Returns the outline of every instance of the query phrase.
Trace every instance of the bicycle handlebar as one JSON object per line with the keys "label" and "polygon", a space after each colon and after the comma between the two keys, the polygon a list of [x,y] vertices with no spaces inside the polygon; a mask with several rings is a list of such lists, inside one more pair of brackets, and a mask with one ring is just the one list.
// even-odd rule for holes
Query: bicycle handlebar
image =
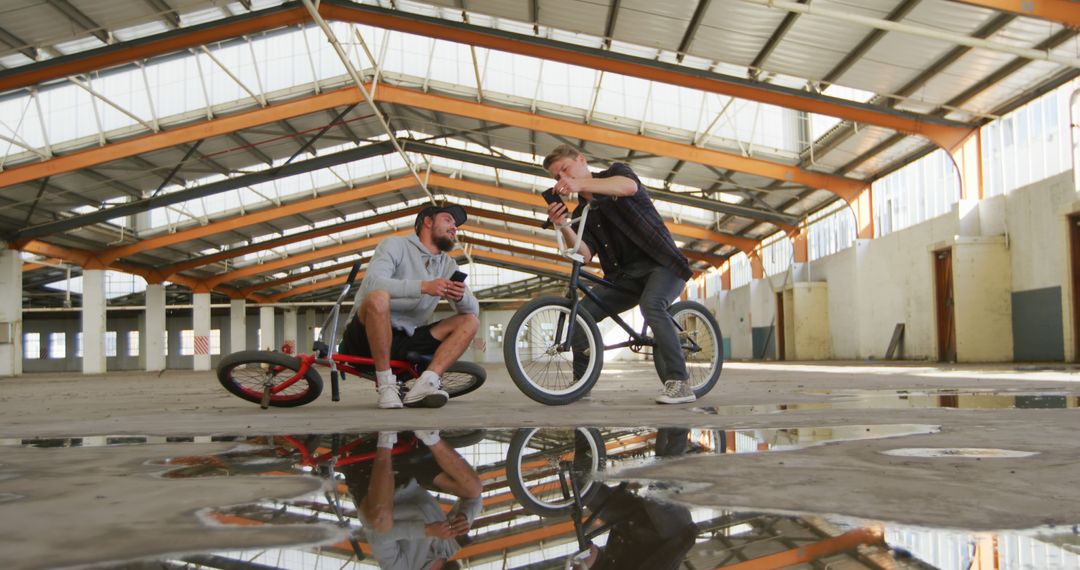
{"label": "bicycle handlebar", "polygon": [[359,259],[353,265],[347,279],[346,285],[351,286],[353,283],[358,273],[362,263]]}

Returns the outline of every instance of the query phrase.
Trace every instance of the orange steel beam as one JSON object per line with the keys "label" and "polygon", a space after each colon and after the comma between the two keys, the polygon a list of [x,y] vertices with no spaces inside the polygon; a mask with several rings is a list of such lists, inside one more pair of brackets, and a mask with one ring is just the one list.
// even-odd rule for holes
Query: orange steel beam
{"label": "orange steel beam", "polygon": [[[951,149],[973,129],[926,120],[887,110],[877,110],[831,98],[816,97],[809,94],[760,87],[688,69],[682,71],[674,66],[651,65],[614,54],[600,54],[569,45],[556,45],[552,42],[524,41],[493,30],[489,32],[475,26],[436,22],[432,19],[393,14],[388,11],[346,6],[323,1],[319,13],[327,19],[352,22],[481,47],[584,67],[741,98],[798,110],[832,116],[852,121],[877,125],[905,133],[923,136],[945,149]],[[1080,17],[1074,7],[1069,9],[1067,0],[1058,0],[1050,3],[1061,5],[1061,12],[1070,13],[1073,19]],[[1014,0],[1008,3],[1017,5],[1029,3]]]}
{"label": "orange steel beam", "polygon": [[851,531],[835,537],[819,541],[810,545],[797,548],[774,554],[768,555],[731,565],[718,566],[716,570],[762,570],[779,568],[809,563],[822,558],[854,549],[860,545],[883,544],[884,540],[881,530],[874,528],[864,528]]}
{"label": "orange steel beam", "polygon": [[[334,207],[352,201],[365,199],[416,185],[415,179],[410,176],[397,178],[310,199],[304,199],[291,203],[183,230],[173,233],[168,233],[106,250],[99,255],[99,259],[106,263],[122,257],[242,228],[316,210]],[[372,219],[372,224],[394,214],[385,214],[378,220]]]}
{"label": "orange steel beam", "polygon": [[370,257],[365,257],[358,260],[349,261],[321,268],[275,280],[259,283],[239,290],[243,295],[248,295],[257,291],[317,276],[352,267],[358,261],[363,264],[370,260]]}
{"label": "orange steel beam", "polygon": [[[520,111],[436,95],[383,83],[377,91],[376,99],[383,102],[400,104],[611,145],[800,184],[831,191],[851,201],[866,184],[857,180],[803,170],[796,166],[629,133]],[[38,163],[12,168],[0,173],[0,187],[80,169],[115,160],[310,113],[361,102],[359,89],[346,88],[215,119],[176,129],[143,136],[54,158]]]}
{"label": "orange steel beam", "polygon": [[963,3],[1011,13],[1060,23],[1070,28],[1080,28],[1080,8],[1075,0],[956,0]]}
{"label": "orange steel beam", "polygon": [[[118,271],[142,277],[149,283],[161,283],[153,268],[148,268],[122,263],[103,264],[96,257],[96,252],[75,248],[62,247],[38,240],[30,240],[17,249],[39,255],[62,260],[78,265],[84,269],[105,269]],[[169,280],[195,290],[201,286],[201,282],[180,276]]]}
{"label": "orange steel beam", "polygon": [[169,130],[137,137],[56,157],[41,162],[11,168],[0,173],[0,188],[19,183],[60,174],[94,166],[100,164],[233,132],[273,122],[361,102],[361,97],[357,88],[346,88],[239,113],[220,117]]}
{"label": "orange steel beam", "polygon": [[[323,2],[318,9],[325,19],[359,23],[522,55],[555,61],[786,107],[889,128],[901,132],[923,136],[949,150],[971,130],[964,127],[937,123],[886,109],[879,110],[834,99],[791,91],[767,88],[698,71],[640,61],[624,56],[588,52],[572,46],[540,41],[523,41],[508,34],[471,26],[357,7]],[[97,70],[236,37],[310,21],[310,17],[302,6],[266,10],[249,16],[208,23],[32,65],[0,76],[0,91],[39,84],[46,81]],[[1057,21],[1076,28],[1080,17],[1067,0],[961,0],[969,3]]]}
{"label": "orange steel beam", "polygon": [[390,236],[412,233],[412,228],[404,229],[381,233],[370,237],[343,243],[313,251],[298,254],[262,263],[255,263],[205,280],[202,284],[212,289],[223,283],[242,277],[271,272],[301,264],[353,253],[358,253],[366,248],[374,247],[382,240]]}
{"label": "orange steel beam", "polygon": [[717,150],[697,147],[687,144],[535,114],[527,112],[433,94],[383,83],[378,88],[374,98],[380,102],[397,104],[568,137],[706,165],[827,190],[850,201],[868,184],[858,180],[804,170],[796,166]]}
{"label": "orange steel beam", "polygon": [[58,58],[54,61],[47,61],[31,65],[29,69],[0,76],[0,91],[35,85],[50,80],[107,68],[151,57],[271,29],[297,24],[309,20],[309,15],[303,6],[296,6],[284,9],[275,9],[247,17],[230,18],[229,22],[204,24],[124,43],[116,46]]}
{"label": "orange steel beam", "polygon": [[474,557],[526,545],[533,545],[548,539],[566,535],[571,535],[575,532],[573,522],[566,521],[523,532],[512,534],[490,540],[469,544],[453,555],[452,560]]}

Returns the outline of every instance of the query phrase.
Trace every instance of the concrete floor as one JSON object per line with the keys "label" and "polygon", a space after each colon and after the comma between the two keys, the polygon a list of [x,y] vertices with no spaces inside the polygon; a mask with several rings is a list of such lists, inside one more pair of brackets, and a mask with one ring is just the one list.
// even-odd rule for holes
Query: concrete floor
{"label": "concrete floor", "polygon": [[[169,451],[141,445],[139,453],[110,468],[107,449],[47,450],[18,448],[18,438],[106,435],[228,435],[347,432],[402,429],[545,426],[767,428],[846,428],[865,425],[917,424],[941,430],[921,435],[853,441],[785,452],[692,457],[641,467],[632,476],[686,483],[679,498],[699,505],[807,514],[833,514],[923,526],[987,531],[1080,524],[1080,437],[1080,372],[1073,367],[989,366],[940,367],[922,364],[827,363],[727,363],[718,388],[695,404],[662,407],[651,402],[660,387],[650,366],[644,363],[609,362],[591,398],[564,407],[546,407],[529,400],[516,389],[501,365],[490,365],[486,386],[437,410],[377,410],[372,384],[352,379],[344,384],[341,402],[331,402],[328,389],[318,401],[300,408],[262,410],[225,392],[211,372],[167,371],[160,375],[126,372],[97,376],[56,374],[0,379],[0,437],[7,446],[0,470],[0,552],[19,550],[37,557],[38,564],[8,564],[4,567],[47,567],[147,554],[179,544],[192,551],[214,547],[226,538],[234,543],[273,543],[273,538],[234,530],[231,536],[201,531],[191,515],[199,506],[241,502],[250,497],[293,496],[306,490],[302,481],[265,481],[257,486],[189,481],[194,487],[187,494],[127,475],[154,471],[152,457]],[[992,448],[1036,453],[1025,458],[910,458],[880,453],[895,448]],[[162,529],[157,542],[104,540],[102,532],[116,534],[140,524]],[[1052,395],[1069,409],[1014,409],[1038,394]],[[55,559],[75,541],[88,546],[67,559]]]}

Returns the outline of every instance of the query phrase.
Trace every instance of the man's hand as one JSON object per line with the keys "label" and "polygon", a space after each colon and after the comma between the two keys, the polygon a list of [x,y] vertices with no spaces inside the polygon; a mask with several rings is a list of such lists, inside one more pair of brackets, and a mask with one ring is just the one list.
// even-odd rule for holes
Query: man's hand
{"label": "man's hand", "polygon": [[436,522],[425,525],[425,533],[427,536],[445,539],[449,539],[466,534],[470,528],[467,518],[463,515],[459,515],[452,520]]}
{"label": "man's hand", "polygon": [[566,196],[583,191],[583,179],[566,178],[562,178],[557,181],[553,188],[553,192],[557,195],[562,196]]}
{"label": "man's hand", "polygon": [[547,208],[549,220],[557,226],[563,226],[567,221],[568,213],[565,205],[557,202],[549,204]]}
{"label": "man's hand", "polygon": [[459,301],[463,298],[465,291],[465,283],[455,282],[442,278],[421,282],[421,291],[423,294],[440,297],[455,301]]}

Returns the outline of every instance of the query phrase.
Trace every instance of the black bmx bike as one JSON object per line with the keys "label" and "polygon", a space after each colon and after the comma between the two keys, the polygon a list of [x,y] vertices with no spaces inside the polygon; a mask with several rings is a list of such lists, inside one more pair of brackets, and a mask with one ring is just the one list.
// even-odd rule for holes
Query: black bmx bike
{"label": "black bmx bike", "polygon": [[[580,399],[592,389],[602,370],[605,350],[627,348],[638,354],[651,355],[656,344],[647,323],[638,332],[605,306],[595,293],[582,283],[587,280],[605,287],[617,287],[613,283],[582,270],[584,259],[577,252],[589,210],[598,199],[594,198],[576,221],[577,242],[567,249],[561,232],[556,229],[556,237],[561,255],[573,263],[565,297],[547,296],[536,298],[519,308],[510,321],[504,339],[504,360],[513,381],[522,392],[535,401],[548,405],[565,405]],[[694,301],[679,301],[669,306],[668,314],[676,326],[689,377],[689,383],[697,398],[704,396],[716,385],[722,370],[724,354],[721,330],[714,316],[704,305]],[[596,303],[629,335],[628,340],[605,346],[598,325],[591,315],[580,309],[579,290]]]}

